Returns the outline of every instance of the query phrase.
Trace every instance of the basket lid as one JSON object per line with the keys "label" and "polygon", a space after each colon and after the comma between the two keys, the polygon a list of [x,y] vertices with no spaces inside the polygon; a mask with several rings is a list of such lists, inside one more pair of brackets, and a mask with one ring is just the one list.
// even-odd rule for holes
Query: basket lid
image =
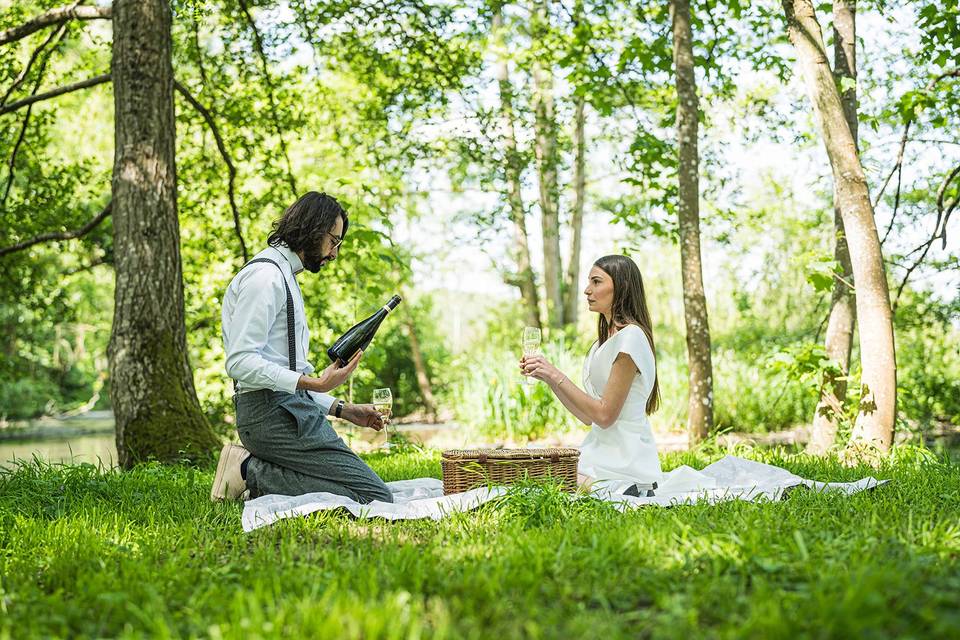
{"label": "basket lid", "polygon": [[446,450],[442,452],[442,458],[450,460],[493,459],[505,459],[510,460],[533,459],[577,458],[581,454],[578,448],[533,448],[531,449],[458,449]]}

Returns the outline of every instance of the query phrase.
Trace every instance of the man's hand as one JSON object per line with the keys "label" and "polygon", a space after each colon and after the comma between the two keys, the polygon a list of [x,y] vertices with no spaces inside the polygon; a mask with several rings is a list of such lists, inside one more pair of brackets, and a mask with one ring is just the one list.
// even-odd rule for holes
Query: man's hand
{"label": "man's hand", "polygon": [[363,350],[358,350],[356,354],[343,366],[339,366],[339,361],[332,362],[318,377],[326,388],[324,392],[328,391],[344,383],[350,376],[357,366],[363,354]]}
{"label": "man's hand", "polygon": [[361,427],[368,427],[380,432],[384,427],[384,421],[382,415],[376,410],[372,404],[364,404],[360,405],[352,404],[345,404],[341,413],[341,417]]}
{"label": "man's hand", "polygon": [[364,352],[360,350],[344,366],[339,366],[339,361],[332,363],[317,377],[301,376],[297,386],[298,389],[306,389],[318,392],[325,393],[344,383],[350,376],[357,366]]}

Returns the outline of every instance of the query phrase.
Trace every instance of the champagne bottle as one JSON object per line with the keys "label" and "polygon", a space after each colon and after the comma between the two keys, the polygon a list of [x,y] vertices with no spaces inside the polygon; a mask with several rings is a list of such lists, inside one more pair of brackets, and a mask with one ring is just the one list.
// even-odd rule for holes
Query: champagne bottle
{"label": "champagne bottle", "polygon": [[327,354],[331,361],[338,362],[342,365],[349,361],[359,350],[367,348],[385,317],[401,302],[400,296],[394,295],[386,304],[372,315],[353,326],[345,333],[327,350]]}

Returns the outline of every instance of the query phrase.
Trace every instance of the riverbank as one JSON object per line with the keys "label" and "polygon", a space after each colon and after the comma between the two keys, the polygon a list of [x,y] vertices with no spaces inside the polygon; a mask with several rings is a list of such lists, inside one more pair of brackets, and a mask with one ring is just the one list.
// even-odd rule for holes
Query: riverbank
{"label": "riverbank", "polygon": [[[109,411],[94,411],[62,419],[48,417],[22,423],[7,423],[0,431],[0,467],[14,459],[30,459],[35,455],[48,462],[87,463],[113,466],[117,461],[113,414]],[[388,441],[394,444],[412,444],[437,449],[506,448],[533,446],[562,447],[578,447],[588,430],[555,434],[529,443],[487,438],[478,435],[454,421],[435,423],[408,421],[390,425],[386,433],[358,428],[344,421],[334,419],[333,424],[338,433],[358,452],[369,453],[383,450]],[[783,446],[795,451],[802,450],[809,438],[809,427],[800,426],[790,430],[760,434],[754,433],[723,432],[709,440],[721,450],[731,450],[741,447],[766,447]],[[957,456],[960,443],[960,427],[945,423],[922,435],[902,431],[897,434],[898,443],[920,444],[939,452],[949,451]],[[686,432],[659,431],[654,434],[660,453],[687,451],[690,447]]]}

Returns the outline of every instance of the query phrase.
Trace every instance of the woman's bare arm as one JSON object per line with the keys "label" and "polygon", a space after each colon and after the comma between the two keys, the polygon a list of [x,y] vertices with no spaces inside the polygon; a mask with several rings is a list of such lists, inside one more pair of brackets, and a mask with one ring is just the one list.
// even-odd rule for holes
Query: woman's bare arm
{"label": "woman's bare arm", "polygon": [[[537,366],[537,361],[543,358],[536,355],[530,359],[533,366],[530,372],[540,379],[546,381],[557,397],[566,408],[585,424],[595,423],[602,428],[608,428],[617,420],[624,404],[631,385],[638,372],[634,363],[630,356],[621,352],[615,360],[607,383],[600,398],[596,399],[579,388],[563,374],[544,361],[547,366],[541,373]],[[544,375],[548,366],[551,370],[549,376]]]}

